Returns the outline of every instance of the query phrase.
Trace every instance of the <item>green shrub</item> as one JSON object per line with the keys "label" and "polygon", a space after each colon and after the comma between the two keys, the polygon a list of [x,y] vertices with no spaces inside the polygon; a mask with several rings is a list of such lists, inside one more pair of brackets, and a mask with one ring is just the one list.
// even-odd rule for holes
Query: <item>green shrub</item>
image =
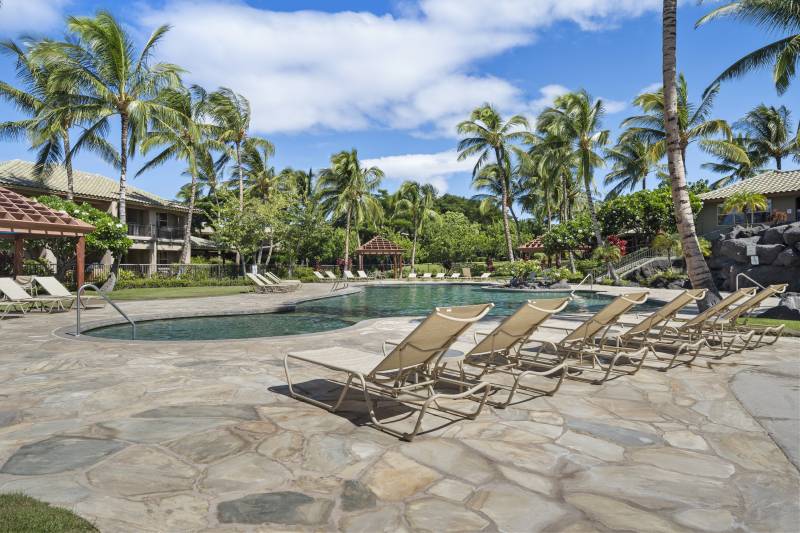
{"label": "green shrub", "polygon": [[248,283],[242,278],[216,278],[194,279],[190,276],[180,277],[164,277],[154,276],[150,277],[136,278],[128,280],[118,280],[116,287],[120,289],[135,288],[157,288],[180,287],[209,286],[229,286],[244,285]]}
{"label": "green shrub", "polygon": [[44,276],[51,276],[54,274],[50,263],[43,259],[25,259],[23,262],[23,272],[25,275]]}
{"label": "green shrub", "polygon": [[[317,280],[316,276],[313,273],[313,268],[309,267],[299,266],[294,268],[291,275],[293,279],[297,279],[303,282],[313,282]],[[289,275],[282,272],[281,271],[281,275]]]}
{"label": "green shrub", "polygon": [[662,285],[675,281],[683,281],[688,279],[688,276],[684,273],[675,269],[670,268],[647,278],[643,281],[643,285],[650,287]]}

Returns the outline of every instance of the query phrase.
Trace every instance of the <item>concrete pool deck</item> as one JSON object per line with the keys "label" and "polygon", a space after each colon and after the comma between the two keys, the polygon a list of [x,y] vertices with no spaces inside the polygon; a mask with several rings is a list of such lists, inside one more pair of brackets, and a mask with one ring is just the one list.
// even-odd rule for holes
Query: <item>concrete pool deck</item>
{"label": "concrete pool deck", "polygon": [[[800,518],[800,475],[789,459],[792,443],[780,441],[797,433],[800,339],[782,339],[776,345],[666,373],[648,369],[598,386],[568,380],[555,396],[532,399],[503,410],[488,408],[473,422],[432,418],[434,429],[409,445],[366,425],[355,394],[341,414],[333,414],[287,397],[281,357],[288,351],[338,345],[376,350],[384,339],[400,337],[415,325],[409,317],[371,320],[345,330],[293,337],[187,342],[76,340],[53,333],[75,323],[74,311],[60,314],[36,314],[0,322],[0,492],[21,491],[72,510],[96,523],[102,531],[249,531],[256,530],[439,531],[597,531],[620,530],[675,531],[795,531]],[[135,317],[268,311],[301,298],[327,295],[330,285],[305,283],[298,293],[231,296],[121,303]],[[334,394],[340,386],[323,378],[334,376],[298,366],[298,383],[322,396]],[[87,311],[85,322],[115,320],[113,309]],[[654,298],[669,299],[676,291],[653,291]]]}

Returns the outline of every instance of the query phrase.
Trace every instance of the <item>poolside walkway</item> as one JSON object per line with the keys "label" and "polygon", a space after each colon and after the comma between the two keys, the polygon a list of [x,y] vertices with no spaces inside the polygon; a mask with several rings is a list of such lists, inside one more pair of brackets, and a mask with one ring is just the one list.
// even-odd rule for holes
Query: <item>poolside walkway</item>
{"label": "poolside walkway", "polygon": [[[365,425],[355,394],[343,414],[333,414],[287,397],[281,357],[288,350],[340,345],[376,350],[385,338],[401,336],[415,326],[410,318],[370,320],[345,330],[284,338],[186,342],[139,342],[68,339],[53,332],[75,324],[74,313],[32,316],[0,322],[0,492],[21,491],[70,509],[95,522],[102,531],[247,531],[258,530],[435,531],[772,531],[795,531],[800,520],[800,473],[771,437],[797,421],[797,405],[779,398],[797,394],[800,339],[782,339],[778,344],[717,362],[663,372],[648,370],[598,386],[568,381],[554,397],[537,398],[503,409],[486,408],[477,420],[448,424],[446,418],[431,418],[431,426],[444,425],[408,444]],[[122,303],[135,316],[243,312],[283,305],[299,297],[323,296],[331,287],[306,283],[298,293]],[[299,366],[297,380],[308,390],[333,396],[338,386]],[[112,310],[89,310],[86,321],[113,319]],[[781,389],[751,381],[769,374],[784,381]]]}

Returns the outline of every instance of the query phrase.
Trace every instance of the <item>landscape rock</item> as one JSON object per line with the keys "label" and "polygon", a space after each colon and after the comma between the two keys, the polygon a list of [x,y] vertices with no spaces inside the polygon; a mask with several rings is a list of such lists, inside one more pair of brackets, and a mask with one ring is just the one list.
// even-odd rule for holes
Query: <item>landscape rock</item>
{"label": "landscape rock", "polygon": [[795,222],[797,223],[790,224],[788,228],[784,231],[783,235],[784,243],[788,246],[793,246],[798,243],[800,243],[800,222]]}
{"label": "landscape rock", "polygon": [[264,524],[271,523],[289,525],[300,525],[319,526],[326,523],[334,503],[330,500],[313,498],[301,493],[289,491],[256,494],[251,494],[241,498],[220,503],[218,507],[218,518],[221,523]]}
{"label": "landscape rock", "polygon": [[786,248],[781,252],[773,263],[775,265],[789,267],[796,267],[800,266],[800,253],[792,248]]}
{"label": "landscape rock", "polygon": [[76,437],[62,437],[58,436],[21,447],[0,469],[1,473],[20,475],[36,475],[58,473],[90,466],[107,456],[125,448],[127,444],[121,441]]}
{"label": "landscape rock", "polygon": [[781,296],[779,304],[768,309],[759,315],[760,317],[788,320],[800,320],[800,293],[786,293]]}
{"label": "landscape rock", "polygon": [[758,256],[760,265],[769,265],[773,263],[781,252],[786,248],[784,244],[758,244],[756,247],[756,255]]}
{"label": "landscape rock", "polygon": [[751,245],[756,245],[759,239],[758,237],[749,237],[745,238],[739,238],[726,240],[721,243],[720,250],[722,256],[736,261],[740,263],[747,263],[750,261],[747,253],[747,247]]}
{"label": "landscape rock", "polygon": [[779,225],[768,229],[763,233],[761,237],[760,244],[784,244],[783,233],[790,227],[787,225]]}
{"label": "landscape rock", "polygon": [[[760,265],[756,266],[748,265],[737,265],[729,270],[727,278],[728,287],[732,290],[736,285],[736,278],[739,273],[743,273],[751,278],[761,285],[766,286],[773,284],[787,283],[789,285],[788,290],[794,292],[800,291],[800,269],[796,268],[790,268],[774,265]],[[753,286],[752,282],[746,279],[740,279],[739,288]]]}

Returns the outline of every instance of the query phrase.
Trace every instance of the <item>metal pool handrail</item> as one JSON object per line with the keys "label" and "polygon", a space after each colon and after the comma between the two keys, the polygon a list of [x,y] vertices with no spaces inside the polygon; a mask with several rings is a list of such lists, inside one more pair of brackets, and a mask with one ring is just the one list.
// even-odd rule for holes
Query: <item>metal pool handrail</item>
{"label": "metal pool handrail", "polygon": [[136,340],[136,323],[116,304],[110,299],[94,284],[85,284],[78,289],[77,294],[76,321],[75,337],[81,336],[81,302],[80,298],[87,288],[93,289],[95,291],[121,315],[132,327],[132,340]]}
{"label": "metal pool handrail", "polygon": [[736,288],[735,290],[739,291],[739,281],[740,277],[744,277],[746,278],[755,284],[762,289],[765,289],[766,287],[755,280],[749,276],[742,272],[737,275],[735,280],[736,282],[735,284]]}
{"label": "metal pool handrail", "polygon": [[571,298],[581,285],[583,285],[586,281],[586,280],[591,278],[592,281],[590,285],[590,289],[593,289],[593,285],[595,280],[593,273],[589,273],[571,290],[570,294]]}

